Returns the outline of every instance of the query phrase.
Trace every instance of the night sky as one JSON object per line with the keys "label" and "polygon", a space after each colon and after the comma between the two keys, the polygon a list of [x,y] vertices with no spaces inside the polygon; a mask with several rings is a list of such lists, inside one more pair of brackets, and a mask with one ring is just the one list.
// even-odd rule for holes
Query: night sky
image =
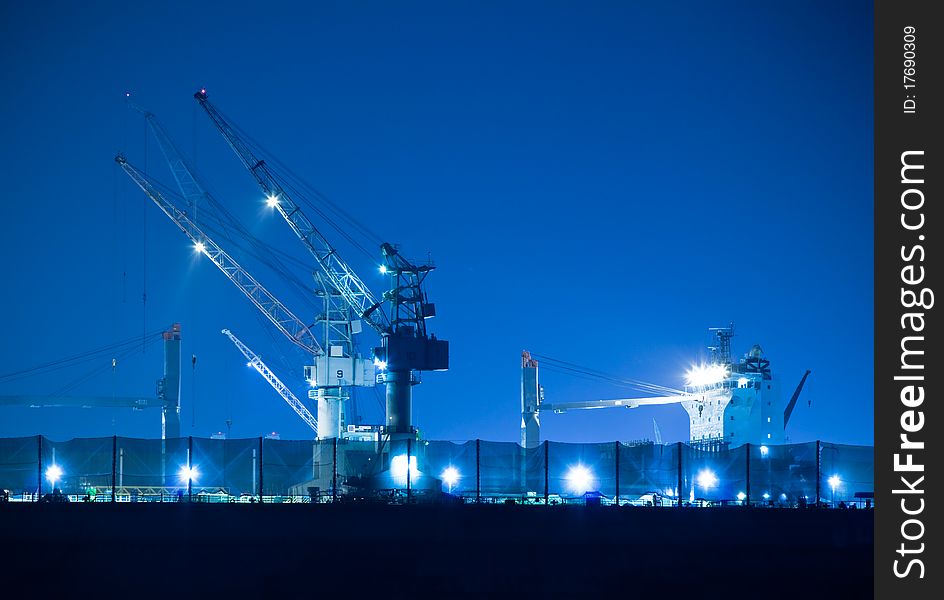
{"label": "night sky", "polygon": [[[31,377],[9,377],[18,371],[182,323],[183,335],[182,434],[206,437],[231,425],[232,438],[278,431],[284,438],[310,438],[310,432],[219,332],[230,327],[301,395],[301,355],[261,321],[254,308],[113,163],[118,151],[168,185],[173,181],[140,115],[127,108],[124,95],[157,114],[210,189],[258,237],[303,261],[309,256],[278,215],[266,209],[258,188],[191,96],[201,86],[224,113],[358,221],[415,259],[436,261],[427,289],[439,312],[429,329],[451,343],[451,369],[426,375],[414,394],[415,423],[429,439],[518,440],[520,352],[524,349],[620,376],[677,387],[690,363],[705,358],[708,327],[736,322],[735,354],[761,343],[788,395],[808,367],[813,371],[787,433],[791,439],[871,444],[873,413],[872,5],[867,2],[689,2],[399,3],[172,3],[4,3],[1,12],[0,171],[3,175],[2,265],[4,330],[0,353],[0,394],[152,395],[163,365],[160,341],[129,351],[112,371],[110,355]],[[107,435],[160,436],[157,411],[3,408],[0,436],[45,434],[57,439]],[[557,442],[652,438],[655,417],[666,441],[687,439],[687,419],[680,406],[544,415],[544,436]],[[634,392],[600,381],[541,372],[548,401],[628,397]],[[263,283],[300,313],[311,317],[313,304],[263,265],[234,251]],[[324,232],[378,294],[384,282],[373,263],[326,227]],[[382,421],[378,390],[357,392],[357,407],[365,423]],[[367,353],[377,339],[365,332],[359,348]]]}

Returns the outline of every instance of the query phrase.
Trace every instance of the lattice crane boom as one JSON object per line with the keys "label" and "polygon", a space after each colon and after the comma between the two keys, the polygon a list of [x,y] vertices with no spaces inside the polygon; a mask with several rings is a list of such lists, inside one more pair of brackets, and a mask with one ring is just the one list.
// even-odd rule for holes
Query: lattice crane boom
{"label": "lattice crane boom", "polygon": [[174,143],[154,114],[129,101],[129,105],[142,114],[154,134],[172,174],[183,196],[195,212],[198,201],[207,196],[204,188],[197,180],[193,172],[189,167]]}
{"label": "lattice crane boom", "polygon": [[0,396],[0,406],[59,407],[79,407],[83,408],[100,407],[110,407],[139,409],[152,408],[165,408],[165,402],[159,398],[103,396],[99,397],[85,396],[80,397],[64,396],[48,396],[22,395],[20,396]]}
{"label": "lattice crane boom", "polygon": [[[381,248],[385,263],[382,270],[388,273],[395,284],[394,289],[385,291],[379,301],[298,206],[265,161],[259,158],[233,125],[228,122],[208,100],[204,89],[193,95],[265,194],[267,203],[275,208],[317,261],[330,285],[334,287],[357,317],[367,322],[381,337],[382,347],[374,349],[375,364],[383,371],[383,381],[386,388],[386,415],[384,430],[398,444],[414,439],[416,432],[412,422],[412,388],[418,381],[416,371],[448,370],[448,342],[427,334],[425,320],[436,315],[435,306],[427,300],[423,285],[425,278],[432,269],[431,265],[417,266],[404,259],[393,245],[383,244]],[[381,305],[386,300],[392,303],[390,317]]]}
{"label": "lattice crane boom", "polygon": [[237,287],[291,342],[308,353],[318,356],[325,354],[323,349],[306,324],[295,315],[197,226],[186,214],[166,199],[147,176],[128,162],[121,154],[114,159],[129,176],[142,190],[193,242],[196,249],[209,258]]}
{"label": "lattice crane boom", "polygon": [[228,329],[223,329],[222,333],[227,336],[247,359],[249,366],[253,367],[273,388],[285,401],[305,422],[318,436],[318,422],[309,410],[292,392],[267,366],[261,359]]}
{"label": "lattice crane boom", "polygon": [[358,317],[365,321],[381,335],[389,334],[391,322],[381,306],[382,302],[377,300],[367,286],[341,257],[333,246],[315,226],[285,190],[263,160],[258,157],[238,133],[209,101],[205,92],[201,90],[193,96],[203,108],[240,160],[257,182],[270,204],[274,206],[299,239],[312,255],[331,283],[351,307]]}
{"label": "lattice crane boom", "polygon": [[549,403],[540,403],[540,410],[545,411],[551,411],[557,413],[562,413],[569,410],[623,407],[628,408],[636,408],[647,406],[678,404],[689,401],[703,402],[707,399],[704,394],[680,394],[655,397],[597,400]]}

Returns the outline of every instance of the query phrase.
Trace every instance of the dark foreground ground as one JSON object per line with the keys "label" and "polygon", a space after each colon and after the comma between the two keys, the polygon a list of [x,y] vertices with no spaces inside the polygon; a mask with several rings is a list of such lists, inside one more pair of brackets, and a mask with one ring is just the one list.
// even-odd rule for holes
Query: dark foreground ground
{"label": "dark foreground ground", "polygon": [[873,512],[863,510],[683,509],[492,506],[427,506],[104,504],[33,505],[0,503],[2,598],[14,590],[33,591],[41,598],[64,593],[72,597],[296,597],[470,597],[531,598],[541,597],[696,598],[872,598]]}

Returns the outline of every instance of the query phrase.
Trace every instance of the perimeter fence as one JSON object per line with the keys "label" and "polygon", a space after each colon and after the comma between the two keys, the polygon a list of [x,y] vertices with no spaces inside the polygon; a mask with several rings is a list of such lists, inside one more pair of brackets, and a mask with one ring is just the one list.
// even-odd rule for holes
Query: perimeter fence
{"label": "perimeter fence", "polygon": [[687,444],[626,444],[619,442],[584,444],[545,442],[531,449],[509,442],[409,441],[393,447],[390,443],[346,440],[207,439],[194,437],[163,440],[114,437],[53,441],[41,436],[0,439],[0,487],[9,500],[261,502],[408,502],[437,501],[547,504],[581,502],[607,504],[676,505],[871,506],[873,491],[873,447],[821,442],[764,446],[750,445],[707,451]]}

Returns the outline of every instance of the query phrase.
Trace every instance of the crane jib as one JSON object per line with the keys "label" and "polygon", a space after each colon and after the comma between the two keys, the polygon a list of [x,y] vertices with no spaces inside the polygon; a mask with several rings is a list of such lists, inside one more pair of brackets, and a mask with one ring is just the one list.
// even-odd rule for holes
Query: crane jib
{"label": "crane jib", "polygon": [[150,199],[174,222],[177,227],[197,245],[201,246],[200,252],[206,255],[269,320],[282,333],[305,351],[318,355],[322,354],[323,350],[307,326],[244,269],[187,217],[186,213],[173,205],[157,190],[148,177],[131,165],[121,154],[114,159]]}
{"label": "crane jib", "polygon": [[[391,244],[385,243],[380,247],[387,263],[386,268],[396,271],[397,287],[411,290],[412,294],[402,295],[392,301],[393,316],[388,315],[383,302],[392,299],[385,293],[379,302],[368,287],[303,211],[280,186],[281,177],[269,168],[235,126],[231,125],[208,99],[205,89],[193,95],[240,161],[250,172],[264,193],[268,193],[267,203],[278,208],[279,213],[306,248],[312,254],[331,283],[354,313],[359,315],[382,336],[400,332],[424,341],[419,347],[406,349],[400,342],[386,348],[390,364],[397,364],[401,369],[442,370],[447,368],[448,349],[443,341],[427,338],[425,319],[435,315],[435,305],[425,302],[425,293],[422,288],[425,275],[433,268],[429,265],[417,267],[398,255],[398,250]],[[399,350],[406,353],[399,357]]]}

